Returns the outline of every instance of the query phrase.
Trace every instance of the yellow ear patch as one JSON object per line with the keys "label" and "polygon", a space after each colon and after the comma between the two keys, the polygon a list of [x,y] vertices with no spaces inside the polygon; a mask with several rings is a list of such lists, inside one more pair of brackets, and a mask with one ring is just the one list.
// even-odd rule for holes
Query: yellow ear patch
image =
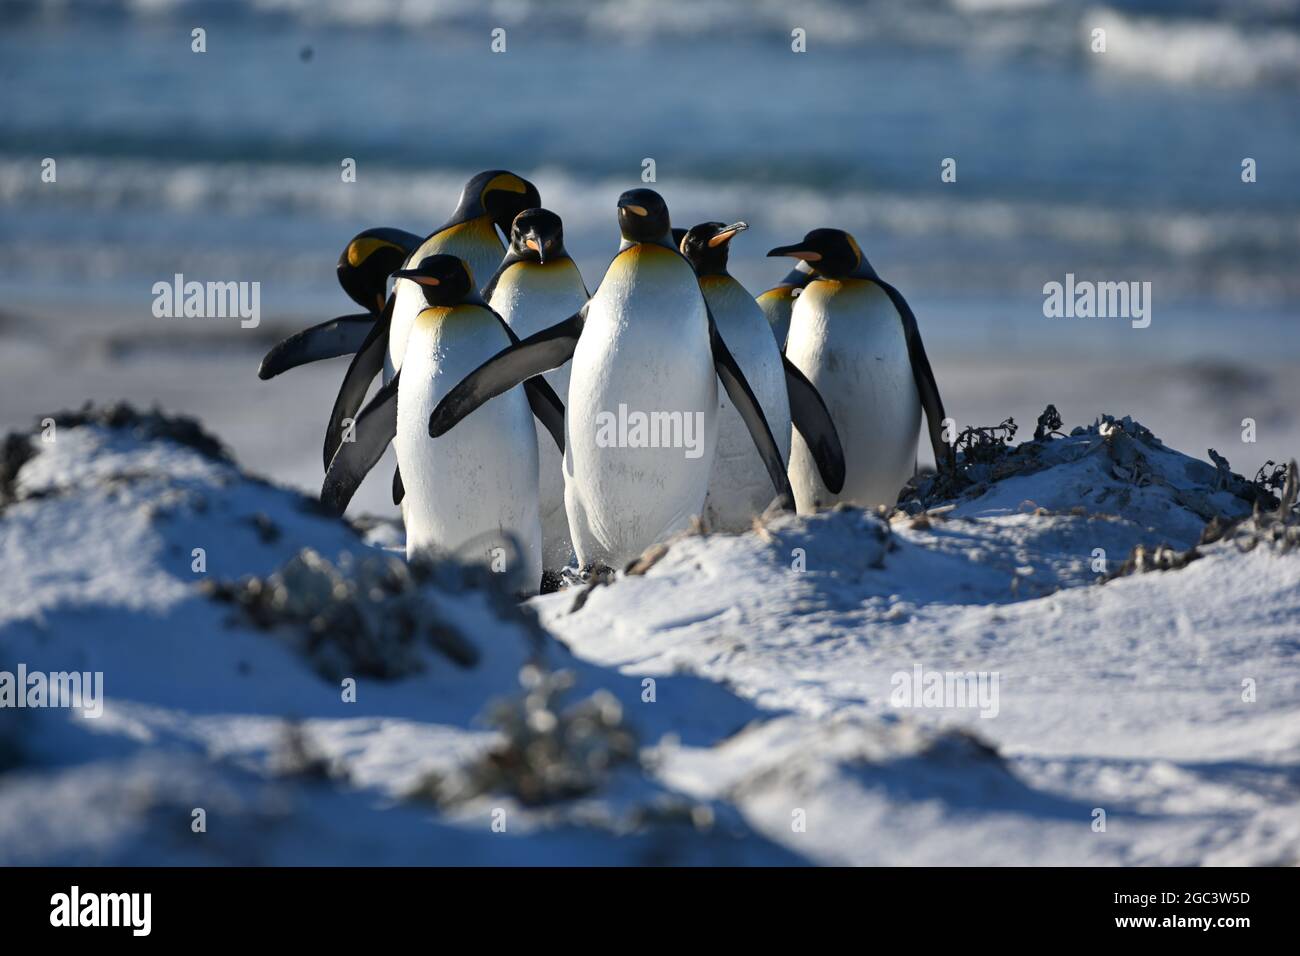
{"label": "yellow ear patch", "polygon": [[480,201],[483,201],[488,193],[497,190],[523,194],[527,193],[527,186],[519,177],[509,173],[504,173],[496,176],[484,187],[480,195]]}
{"label": "yellow ear patch", "polygon": [[853,251],[857,260],[856,265],[861,265],[863,259],[863,255],[855,239],[851,234],[845,233],[846,240]]}
{"label": "yellow ear patch", "polygon": [[378,249],[387,247],[401,251],[401,247],[394,243],[374,237],[365,237],[356,240],[349,244],[347,251],[347,259],[350,266],[358,267]]}

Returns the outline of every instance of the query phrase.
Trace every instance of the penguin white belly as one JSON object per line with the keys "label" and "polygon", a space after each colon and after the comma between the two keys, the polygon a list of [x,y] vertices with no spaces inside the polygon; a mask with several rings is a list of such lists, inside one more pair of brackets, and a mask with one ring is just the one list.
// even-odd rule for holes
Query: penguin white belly
{"label": "penguin white belly", "polygon": [[691,517],[702,512],[716,441],[718,398],[705,307],[693,270],[679,255],[663,247],[643,244],[630,247],[616,257],[591,303],[572,363],[566,420],[565,491],[572,537],[580,566],[597,562],[619,569],[651,545],[688,526]]}
{"label": "penguin white belly", "polygon": [[861,279],[816,280],[796,300],[785,354],[818,389],[829,409],[845,452],[846,478],[842,493],[832,495],[823,484],[812,456],[800,434],[793,434],[789,474],[799,513],[809,513],[841,501],[868,508],[896,503],[897,495],[914,471],[921,414],[919,397],[908,354],[902,322],[888,296],[875,284]]}
{"label": "penguin white belly", "polygon": [[466,562],[482,563],[508,575],[514,591],[536,593],[541,576],[541,539],[537,492],[537,447],[531,412],[521,386],[487,402],[446,434],[436,439],[428,435],[428,419],[440,399],[472,370],[510,343],[496,318],[480,306],[464,305],[453,308],[426,308],[412,325],[398,392],[396,452],[406,491],[404,507],[408,558],[453,555]]}
{"label": "penguin white belly", "polygon": [[[485,284],[496,271],[504,254],[504,247],[490,219],[481,217],[443,229],[426,239],[406,260],[405,268],[413,268],[426,257],[437,254],[453,255],[461,259],[470,267],[472,280],[478,286]],[[400,368],[412,324],[427,304],[418,284],[406,279],[396,279],[394,285],[396,297],[390,325],[389,339],[383,378],[384,382],[390,381],[395,371]]]}
{"label": "penguin white belly", "polygon": [[[577,267],[570,259],[565,259],[544,265],[524,261],[513,265],[500,277],[489,304],[511,327],[520,338],[525,338],[566,319],[578,312],[586,302],[587,294]],[[572,559],[573,551],[564,497],[563,459],[551,435],[540,422],[535,421],[539,455],[539,498],[543,543],[543,565],[547,570],[566,567]],[[567,406],[570,365],[544,373],[544,377]]]}
{"label": "penguin white belly", "polygon": [[[699,282],[721,335],[751,387],[763,411],[783,461],[790,460],[791,414],[781,355],[767,320],[755,301],[734,278],[727,276],[704,276]],[[752,526],[752,517],[763,512],[777,494],[748,428],[724,390],[720,390],[717,446],[704,511],[711,528],[724,531],[746,531]]]}

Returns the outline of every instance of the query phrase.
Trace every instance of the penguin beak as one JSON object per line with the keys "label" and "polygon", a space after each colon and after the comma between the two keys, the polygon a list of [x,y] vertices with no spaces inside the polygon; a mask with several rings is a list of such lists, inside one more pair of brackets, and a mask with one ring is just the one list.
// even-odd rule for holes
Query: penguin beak
{"label": "penguin beak", "polygon": [[404,278],[418,283],[423,285],[436,286],[440,284],[440,280],[432,276],[423,274],[416,270],[398,270],[391,274],[395,278]]}
{"label": "penguin beak", "polygon": [[526,247],[538,254],[539,262],[545,265],[545,257],[544,246],[536,236],[528,236],[525,241]]}
{"label": "penguin beak", "polygon": [[767,253],[767,257],[776,257],[787,256],[810,262],[816,262],[821,260],[822,255],[816,251],[802,249],[799,244],[785,246],[774,248]]}
{"label": "penguin beak", "polygon": [[708,247],[714,248],[729,241],[738,233],[747,229],[748,227],[747,223],[740,221],[726,226],[708,241]]}

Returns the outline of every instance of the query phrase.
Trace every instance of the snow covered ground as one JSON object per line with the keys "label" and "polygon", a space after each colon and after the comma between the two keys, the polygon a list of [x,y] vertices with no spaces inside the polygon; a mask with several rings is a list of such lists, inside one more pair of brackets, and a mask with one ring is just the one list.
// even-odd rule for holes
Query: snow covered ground
{"label": "snow covered ground", "polygon": [[[1216,466],[1178,454],[1135,423],[1108,421],[1008,450],[983,446],[963,488],[931,486],[891,518],[852,510],[766,520],[744,535],[683,535],[615,579],[513,605],[485,578],[451,567],[412,571],[389,550],[401,537],[388,523],[350,525],[321,515],[307,497],[248,475],[202,431],[170,418],[122,412],[58,418],[52,436],[10,437],[0,466],[0,672],[103,672],[103,715],[95,719],[67,709],[0,708],[0,863],[403,864],[1300,864],[1300,550],[1285,549],[1295,515],[1249,517],[1256,500],[1279,513],[1265,491]],[[1150,558],[1178,568],[1119,574],[1136,545]],[[1207,519],[1246,520],[1220,540],[1198,545]]]}

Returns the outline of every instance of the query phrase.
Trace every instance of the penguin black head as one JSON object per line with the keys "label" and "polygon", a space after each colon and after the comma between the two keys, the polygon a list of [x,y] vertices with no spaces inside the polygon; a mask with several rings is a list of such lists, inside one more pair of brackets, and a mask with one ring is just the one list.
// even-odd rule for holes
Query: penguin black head
{"label": "penguin black head", "polygon": [[513,173],[503,170],[488,170],[480,173],[471,179],[463,189],[457,209],[463,219],[487,214],[503,233],[509,234],[512,221],[523,210],[542,206],[539,193],[532,183]]}
{"label": "penguin black head", "polygon": [[820,228],[809,231],[801,242],[788,246],[778,247],[768,252],[768,257],[789,256],[806,261],[817,274],[830,278],[844,278],[852,275],[865,265],[866,261],[857,243],[851,235],[843,230],[828,228]]}
{"label": "penguin black head", "polygon": [[367,311],[382,311],[386,298],[388,277],[395,270],[401,268],[409,254],[420,242],[420,238],[402,230],[387,228],[374,228],[360,233],[349,242],[340,256],[337,265],[338,280],[347,295]]}
{"label": "penguin black head", "polygon": [[738,233],[748,228],[748,224],[742,221],[734,223],[708,222],[696,225],[686,232],[680,243],[679,249],[692,265],[699,276],[727,274],[727,264],[730,240]]}
{"label": "penguin black head", "polygon": [[394,277],[408,279],[420,285],[429,306],[448,306],[458,304],[474,293],[476,288],[469,266],[461,259],[452,255],[436,254],[425,258],[413,269],[400,270],[393,273]]}
{"label": "penguin black head", "polygon": [[657,243],[672,246],[671,224],[667,205],[658,193],[649,189],[639,188],[625,191],[618,200],[618,219],[622,237],[631,243]]}
{"label": "penguin black head", "polygon": [[523,211],[515,217],[510,230],[510,249],[513,256],[522,260],[542,263],[563,257],[567,254],[564,248],[562,222],[558,215],[546,209],[534,208]]}

